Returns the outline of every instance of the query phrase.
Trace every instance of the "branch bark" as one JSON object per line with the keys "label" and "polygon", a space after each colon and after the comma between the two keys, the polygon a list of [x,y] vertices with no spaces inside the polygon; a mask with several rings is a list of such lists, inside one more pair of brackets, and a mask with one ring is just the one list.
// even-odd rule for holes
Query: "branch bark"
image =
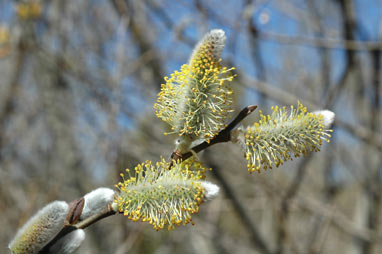
{"label": "branch bark", "polygon": [[[221,130],[214,138],[208,141],[205,141],[200,144],[195,146],[190,150],[194,151],[192,152],[187,152],[183,154],[178,153],[180,152],[174,151],[171,156],[171,159],[184,161],[192,156],[194,152],[197,153],[201,151],[206,149],[211,146],[218,143],[226,142],[230,141],[231,137],[231,131],[243,120],[254,111],[257,107],[256,105],[251,105],[242,109],[240,112],[225,129]],[[171,163],[170,168],[172,165]]]}

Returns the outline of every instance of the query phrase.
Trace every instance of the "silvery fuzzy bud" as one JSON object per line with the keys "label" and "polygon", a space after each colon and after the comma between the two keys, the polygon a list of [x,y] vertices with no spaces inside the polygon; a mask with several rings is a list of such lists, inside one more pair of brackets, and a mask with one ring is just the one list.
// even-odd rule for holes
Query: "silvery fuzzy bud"
{"label": "silvery fuzzy bud", "polygon": [[80,219],[83,220],[106,209],[108,205],[113,203],[115,191],[109,188],[99,188],[97,189],[92,191],[84,196],[84,206],[81,214]]}
{"label": "silvery fuzzy bud", "polygon": [[204,181],[202,182],[202,186],[205,190],[205,198],[206,200],[210,200],[214,198],[218,195],[220,188],[216,185],[210,182]]}
{"label": "silvery fuzzy bud", "polygon": [[10,242],[9,247],[11,250],[12,254],[35,254],[39,252],[42,248],[54,238],[64,225],[65,219],[69,208],[67,203],[63,201],[54,201],[43,208],[39,211],[30,219],[24,225],[17,233],[13,240]]}
{"label": "silvery fuzzy bud", "polygon": [[77,250],[85,239],[85,234],[84,230],[80,229],[76,229],[62,238],[53,245],[50,249],[49,254],[70,254]]}
{"label": "silvery fuzzy bud", "polygon": [[329,110],[321,110],[317,111],[312,112],[317,115],[322,115],[323,124],[325,127],[326,128],[330,128],[333,122],[334,122],[335,114],[335,113]]}

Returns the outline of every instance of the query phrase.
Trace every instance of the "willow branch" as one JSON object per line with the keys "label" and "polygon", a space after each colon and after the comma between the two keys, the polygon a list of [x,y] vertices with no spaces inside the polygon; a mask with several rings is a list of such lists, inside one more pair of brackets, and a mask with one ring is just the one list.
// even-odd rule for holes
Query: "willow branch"
{"label": "willow branch", "polygon": [[[202,143],[191,148],[192,152],[190,151],[183,154],[181,154],[176,151],[172,152],[171,158],[174,160],[179,160],[183,161],[189,158],[193,155],[193,152],[196,153],[200,152],[200,151],[204,150],[213,145],[219,143],[227,142],[231,140],[231,131],[243,120],[254,111],[257,107],[257,105],[251,105],[242,109],[238,115],[234,118],[230,124],[228,124],[226,128],[222,130],[212,139],[211,140],[202,142]],[[172,165],[171,163],[170,168]]]}
{"label": "willow branch", "polygon": [[[39,254],[44,254],[49,253],[50,249],[54,244],[68,234],[75,230],[80,229],[84,229],[97,222],[103,219],[113,215],[117,213],[112,208],[112,203],[108,204],[106,208],[99,213],[89,217],[83,220],[80,220],[80,216],[84,205],[84,199],[80,198],[71,202],[68,214],[66,218],[66,222],[62,229],[43,249],[39,251]],[[243,120],[254,111],[258,107],[255,105],[250,105],[241,110],[237,116],[228,124],[226,128],[222,130],[212,139],[208,142],[206,141],[192,148],[193,152],[197,153],[215,144],[230,141],[231,137],[231,131]],[[172,153],[171,158],[177,160],[186,160],[194,154],[192,152],[188,152],[184,154],[180,154],[175,151]]]}

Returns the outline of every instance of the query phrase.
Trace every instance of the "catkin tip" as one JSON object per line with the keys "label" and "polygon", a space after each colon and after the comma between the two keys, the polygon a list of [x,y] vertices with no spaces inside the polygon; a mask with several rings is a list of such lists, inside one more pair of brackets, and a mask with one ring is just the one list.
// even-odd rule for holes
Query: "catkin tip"
{"label": "catkin tip", "polygon": [[335,113],[329,110],[319,110],[321,111],[316,111],[312,113],[319,115],[317,114],[319,114],[323,116],[323,123],[325,127],[325,128],[329,128],[332,124],[334,121],[335,117]]}
{"label": "catkin tip", "polygon": [[205,190],[205,198],[208,200],[210,200],[214,198],[218,195],[220,188],[216,185],[210,182],[204,181],[203,183],[202,181],[202,186]]}

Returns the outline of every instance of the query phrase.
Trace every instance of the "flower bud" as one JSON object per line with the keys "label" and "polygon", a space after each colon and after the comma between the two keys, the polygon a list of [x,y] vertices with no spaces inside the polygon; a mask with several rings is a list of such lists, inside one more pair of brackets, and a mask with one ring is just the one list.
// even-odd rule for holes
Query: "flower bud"
{"label": "flower bud", "polygon": [[77,250],[85,239],[85,234],[84,230],[80,229],[76,229],[65,236],[55,243],[50,249],[49,253],[56,254],[70,254]]}
{"label": "flower bud", "polygon": [[166,225],[169,230],[179,225],[191,222],[193,214],[199,211],[199,206],[207,199],[211,199],[217,195],[219,188],[214,184],[202,181],[206,169],[202,167],[200,163],[190,159],[183,162],[174,162],[170,171],[169,169],[170,163],[163,160],[154,164],[150,161],[137,165],[135,169],[135,173],[128,178],[121,174],[123,181],[115,185],[120,191],[120,196],[114,201],[118,206],[118,210],[130,219],[134,221],[139,221],[148,222],[157,230],[164,228]]}
{"label": "flower bud", "polygon": [[107,209],[107,206],[113,202],[114,198],[114,192],[112,189],[106,188],[99,188],[97,189],[92,191],[84,196],[85,203],[81,214],[80,219],[83,220],[95,214],[97,214],[103,210]]}
{"label": "flower bud", "polygon": [[17,233],[16,235],[9,245],[9,247],[11,250],[12,254],[33,254],[37,253],[48,243],[54,238],[64,225],[65,218],[68,211],[68,204],[63,201],[54,201],[43,208],[39,211],[30,219],[24,225]]}
{"label": "flower bud", "polygon": [[289,113],[286,109],[286,107],[280,108],[278,106],[272,107],[273,112],[267,116],[263,115],[260,110],[260,121],[245,129],[240,128],[234,131],[231,140],[241,146],[245,152],[246,159],[248,160],[248,168],[249,172],[257,171],[260,172],[261,168],[266,169],[275,166],[277,167],[285,161],[293,157],[299,157],[313,151],[319,151],[322,144],[322,140],[329,142],[330,134],[332,130],[327,129],[334,120],[334,113],[327,110],[310,113],[307,110],[300,102],[297,108],[291,107]]}
{"label": "flower bud", "polygon": [[225,35],[223,30],[213,30],[207,33],[194,49],[188,64],[183,65],[180,71],[175,71],[170,78],[165,77],[166,84],[163,84],[156,103],[154,107],[156,111],[156,115],[171,126],[172,131],[169,133],[177,133],[180,137],[180,143],[187,151],[191,142],[198,139],[208,140],[214,137],[221,130],[225,127],[225,122],[228,114],[232,112],[232,91],[229,85],[233,78],[230,72],[234,68],[228,69],[221,66],[221,61],[220,57],[225,41]]}

